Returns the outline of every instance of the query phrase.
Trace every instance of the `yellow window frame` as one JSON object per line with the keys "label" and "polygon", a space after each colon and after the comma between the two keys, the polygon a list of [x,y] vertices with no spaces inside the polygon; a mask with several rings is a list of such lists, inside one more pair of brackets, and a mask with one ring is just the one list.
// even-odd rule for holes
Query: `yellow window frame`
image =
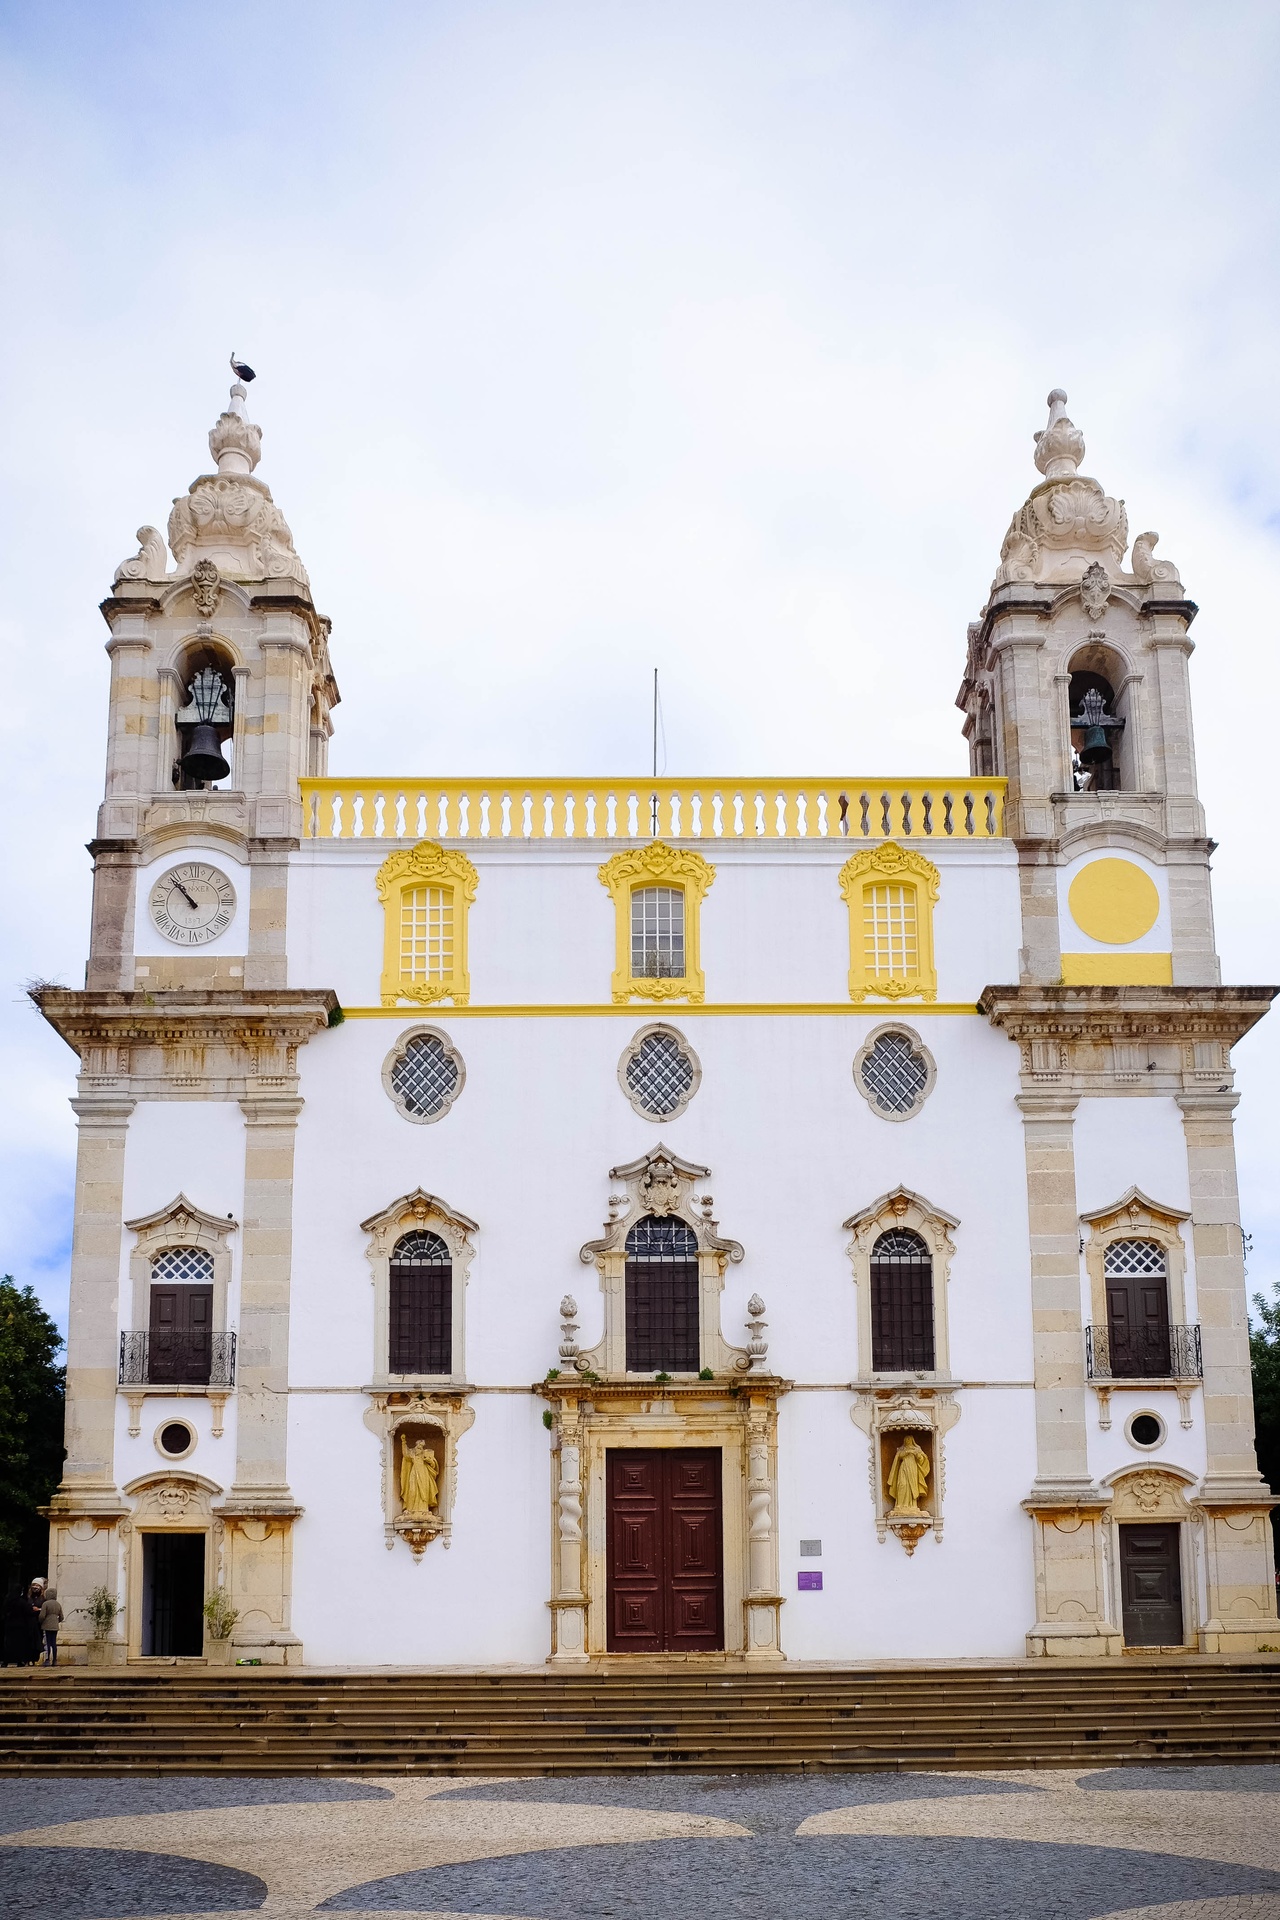
{"label": "yellow window frame", "polygon": [[[456,1006],[468,1005],[470,990],[468,963],[468,911],[477,889],[479,875],[467,855],[425,840],[390,855],[376,874],[377,893],[384,909],[384,957],[380,991],[383,1006],[394,1006],[406,1000],[414,1004],[427,1004],[448,999]],[[406,895],[420,889],[438,890],[451,908],[452,938],[451,966],[437,977],[415,978],[405,970],[402,958],[402,930]]]}
{"label": "yellow window frame", "polygon": [[[700,959],[700,905],[715,879],[715,868],[695,851],[673,848],[657,839],[644,848],[616,854],[599,868],[599,880],[610,894],[615,907],[616,957],[611,986],[613,1003],[623,1005],[633,999],[702,1003],[705,998],[705,982]],[[636,976],[632,970],[632,897],[636,891],[652,887],[668,887],[684,893],[685,974],[678,977]]]}
{"label": "yellow window frame", "polygon": [[[849,991],[851,1000],[858,1002],[868,998],[936,1000],[937,988],[933,934],[933,909],[939,896],[940,878],[938,869],[922,855],[889,840],[850,856],[839,873],[839,884],[849,911],[850,962]],[[911,964],[896,972],[881,972],[867,960],[867,918],[877,908],[876,895],[885,890],[898,894],[914,919],[915,949]]]}

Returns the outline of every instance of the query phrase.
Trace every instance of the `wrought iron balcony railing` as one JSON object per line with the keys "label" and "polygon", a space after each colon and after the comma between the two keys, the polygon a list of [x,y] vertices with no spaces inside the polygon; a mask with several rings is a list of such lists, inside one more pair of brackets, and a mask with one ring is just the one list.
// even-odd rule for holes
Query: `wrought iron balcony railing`
{"label": "wrought iron balcony railing", "polygon": [[1126,1380],[1197,1380],[1203,1377],[1200,1328],[1197,1324],[1115,1331],[1104,1325],[1090,1325],[1085,1328],[1087,1377],[1092,1381],[1110,1384]]}
{"label": "wrought iron balcony railing", "polygon": [[236,1338],[235,1332],[188,1331],[168,1333],[144,1332],[123,1332],[120,1337],[119,1382],[121,1386],[161,1385],[170,1386],[205,1386],[224,1390],[234,1386]]}

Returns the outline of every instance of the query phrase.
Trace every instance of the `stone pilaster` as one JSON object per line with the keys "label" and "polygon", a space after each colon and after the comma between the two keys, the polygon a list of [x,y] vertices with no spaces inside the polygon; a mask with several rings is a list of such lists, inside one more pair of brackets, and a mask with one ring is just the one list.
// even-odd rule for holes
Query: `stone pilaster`
{"label": "stone pilaster", "polygon": [[552,1665],[579,1664],[587,1662],[586,1633],[587,1598],[583,1577],[583,1549],[582,1421],[578,1401],[570,1396],[561,1403],[558,1420],[559,1448],[552,1454],[555,1504],[555,1551],[552,1608]]}
{"label": "stone pilaster", "polygon": [[1035,1526],[1037,1621],[1026,1638],[1029,1654],[1062,1656],[1120,1652],[1123,1640],[1109,1619],[1102,1519],[1110,1497],[1091,1483],[1088,1465],[1083,1327],[1080,1302],[1079,1223],[1075,1175],[1073,1125],[1076,1096],[1059,1090],[1018,1096],[1023,1115],[1027,1175],[1037,1455],[1037,1476],[1025,1506]]}
{"label": "stone pilaster", "polygon": [[245,961],[245,985],[251,988],[284,987],[287,983],[286,929],[288,882],[288,854],[293,842],[255,841],[249,843],[250,885],[248,945]]}
{"label": "stone pilaster", "polygon": [[1266,1516],[1274,1502],[1258,1472],[1253,1443],[1254,1429],[1245,1278],[1232,1127],[1237,1094],[1210,1092],[1179,1095],[1187,1147],[1191,1208],[1191,1228],[1203,1357],[1206,1472],[1193,1504],[1204,1516],[1208,1614],[1198,1637],[1205,1651],[1248,1650],[1278,1638],[1271,1530]]}
{"label": "stone pilaster", "polygon": [[94,872],[90,951],[84,983],[88,991],[130,991],[134,984],[134,923],[138,854],[136,842],[95,840],[89,847],[94,859]]}

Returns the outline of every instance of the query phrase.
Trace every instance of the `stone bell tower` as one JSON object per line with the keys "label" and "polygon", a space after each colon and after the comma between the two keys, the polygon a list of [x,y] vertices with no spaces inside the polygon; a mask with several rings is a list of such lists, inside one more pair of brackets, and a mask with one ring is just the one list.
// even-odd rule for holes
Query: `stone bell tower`
{"label": "stone bell tower", "polygon": [[[302,832],[298,778],[324,771],[331,712],[339,697],[328,659],[329,622],[318,613],[288,526],[257,469],[262,432],[246,415],[247,388],[239,378],[208,439],[216,470],[199,476],[173,504],[165,540],[147,525],[103,605],[111,664],[106,786],[94,840],[93,919],[84,991],[44,988],[36,996],[45,1016],[79,1056],[77,1164],[67,1363],[66,1466],[51,1508],[51,1557],[75,1639],[80,1602],[98,1585],[119,1596],[126,1630],[115,1656],[144,1651],[145,1576],[135,1520],[205,1527],[206,1581],[223,1588],[242,1616],[236,1643],[273,1662],[301,1657],[290,1623],[291,1525],[299,1512],[288,1484],[287,1443],[294,1142],[301,1101],[297,1049],[326,1027],[338,1004],[332,991],[287,979],[288,859]],[[144,1427],[144,1409],[166,1408],[179,1375],[155,1350],[155,1249],[178,1251],[208,1282],[205,1352],[200,1475],[159,1458]],[[157,1173],[154,1141],[164,1135],[164,1174]],[[222,1141],[214,1171],[207,1143]]]}
{"label": "stone bell tower", "polygon": [[[1079,471],[1085,443],[1056,388],[1033,457],[1043,478],[1011,520],[986,606],[969,631],[966,672],[958,695],[975,774],[1008,778],[1007,826],[1019,859],[1023,934],[1019,983],[987,988],[980,1007],[1019,1046],[1026,1169],[1038,1469],[1024,1505],[1035,1526],[1037,1622],[1027,1641],[1031,1654],[1119,1653],[1120,1532],[1121,1494],[1149,1518],[1175,1521],[1185,1542],[1185,1581],[1200,1589],[1197,1640],[1204,1651],[1250,1650],[1276,1633],[1267,1492],[1254,1453],[1246,1293],[1234,1156],[1232,1047],[1266,1011],[1275,988],[1222,986],[1214,939],[1207,835],[1196,783],[1188,669],[1195,606],[1150,531],[1130,540],[1125,505]],[[1147,1367],[1150,1380],[1115,1372],[1104,1238],[1108,1218],[1116,1232],[1164,1233],[1172,1261],[1194,1272],[1194,1292],[1165,1302],[1166,1326],[1185,1315],[1182,1346]],[[1134,1460],[1111,1452],[1111,1404],[1117,1386],[1180,1396],[1180,1440],[1135,1493]],[[1077,1135],[1084,1120],[1107,1146],[1107,1191],[1080,1193]],[[1142,1139],[1146,1172],[1139,1182],[1130,1156]],[[1142,1192],[1159,1163],[1161,1192]]]}
{"label": "stone bell tower", "polygon": [[[111,596],[102,604],[112,665],[105,793],[92,850],[95,864],[94,913],[86,985],[93,988],[285,984],[283,856],[301,835],[298,779],[325,772],[331,710],[340,699],[328,658],[329,621],[315,610],[307,575],[284,517],[257,472],[262,430],[246,416],[247,388],[238,378],[208,440],[217,471],[199,475],[173,505],[166,532],[176,567],[169,571],[165,541],[154,526],[139,528],[140,551],[117,568]],[[139,974],[134,942],[136,874],[146,846],[186,826],[214,836],[244,858],[249,870],[249,915],[242,971],[185,953]],[[193,744],[211,748],[212,759],[192,754]]]}

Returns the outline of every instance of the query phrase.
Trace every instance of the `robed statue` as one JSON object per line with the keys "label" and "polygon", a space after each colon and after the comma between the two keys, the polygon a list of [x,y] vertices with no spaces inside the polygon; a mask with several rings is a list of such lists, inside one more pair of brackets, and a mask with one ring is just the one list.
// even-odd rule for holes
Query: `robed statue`
{"label": "robed statue", "polygon": [[894,1504],[891,1518],[923,1518],[921,1502],[926,1496],[930,1463],[927,1454],[908,1431],[904,1436],[894,1456],[887,1478],[887,1490]]}
{"label": "robed statue", "polygon": [[439,1495],[438,1465],[436,1455],[428,1449],[425,1440],[420,1438],[414,1442],[403,1446],[400,1475],[401,1502],[405,1515],[426,1515],[438,1507]]}

